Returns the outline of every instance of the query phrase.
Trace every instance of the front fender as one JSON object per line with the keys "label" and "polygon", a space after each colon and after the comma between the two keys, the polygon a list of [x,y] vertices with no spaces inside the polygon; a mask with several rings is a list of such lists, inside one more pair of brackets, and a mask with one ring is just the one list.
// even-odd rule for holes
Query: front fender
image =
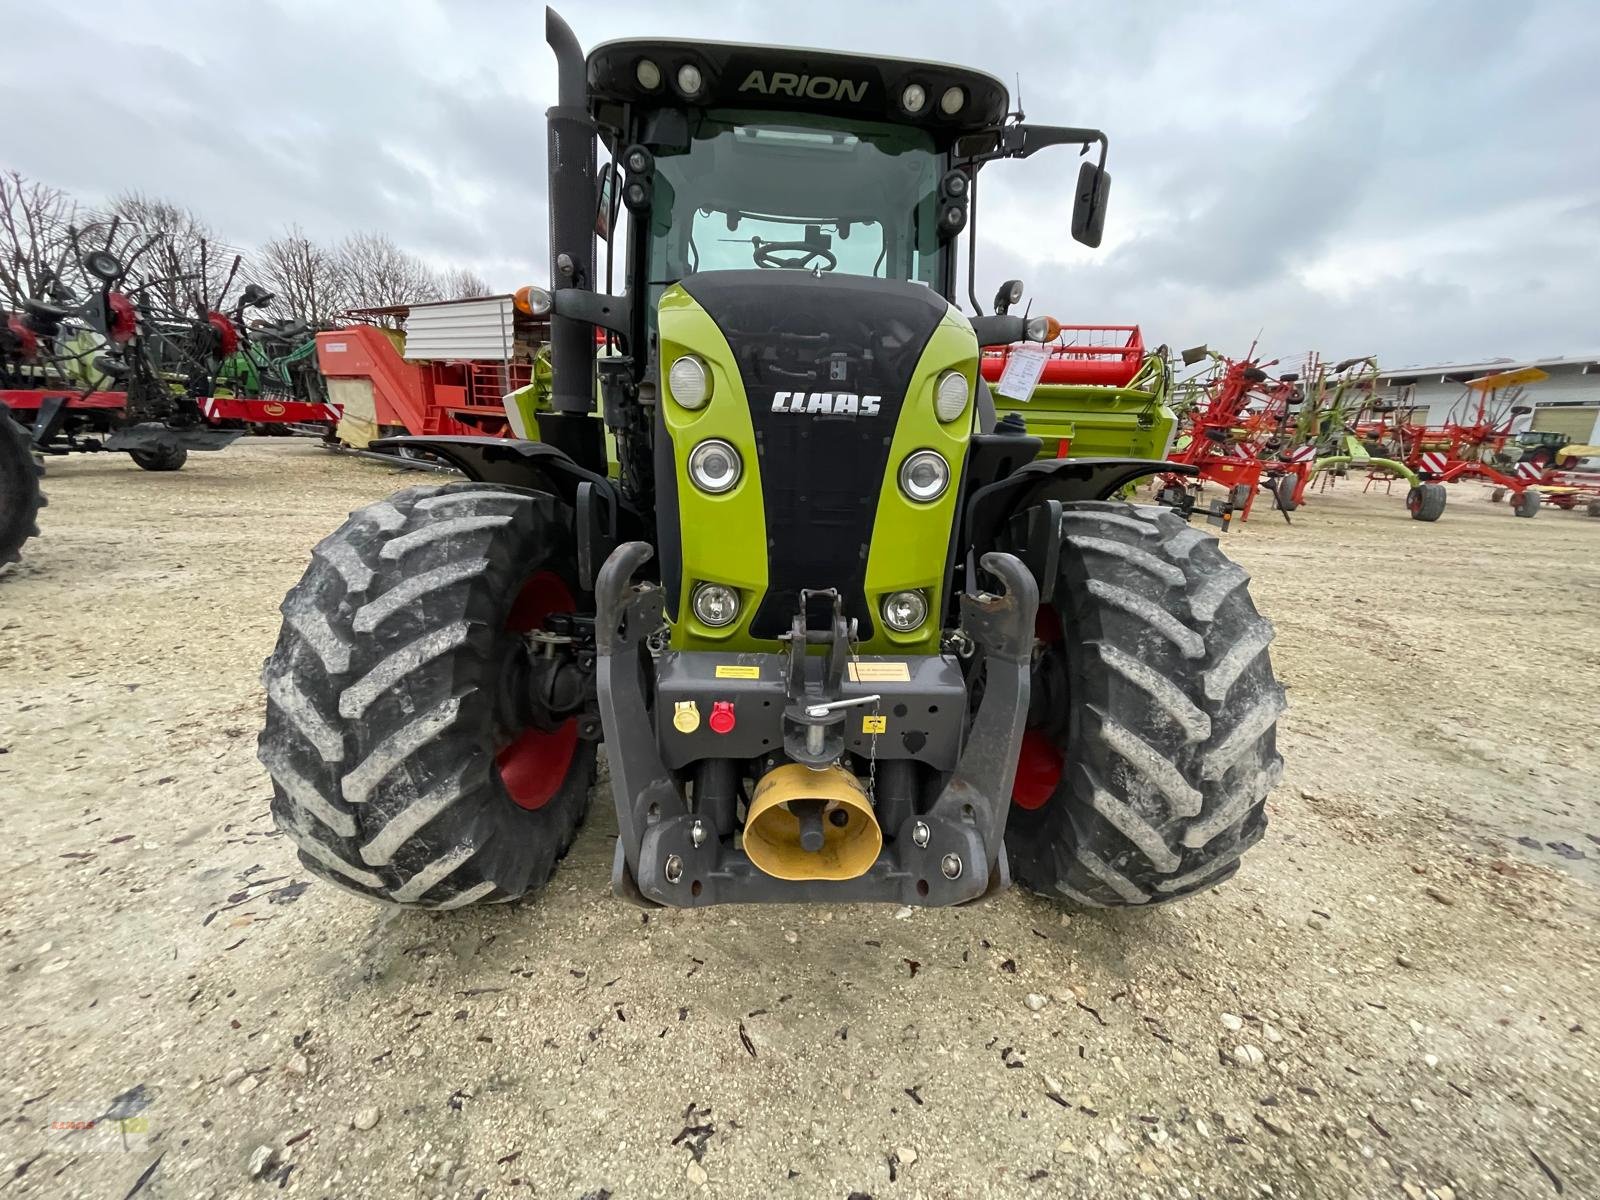
{"label": "front fender", "polygon": [[1009,475],[972,493],[965,514],[966,546],[979,553],[994,547],[1012,514],[1052,499],[1064,503],[1109,499],[1129,483],[1154,474],[1197,475],[1199,469],[1192,465],[1161,460],[1106,458],[1032,460]]}
{"label": "front fender", "polygon": [[548,443],[486,436],[398,436],[373,441],[370,445],[374,450],[423,452],[439,458],[474,482],[485,482],[532,488],[550,492],[570,505],[574,505],[578,485],[586,481],[610,491],[614,488],[607,478],[581,467],[564,452]]}

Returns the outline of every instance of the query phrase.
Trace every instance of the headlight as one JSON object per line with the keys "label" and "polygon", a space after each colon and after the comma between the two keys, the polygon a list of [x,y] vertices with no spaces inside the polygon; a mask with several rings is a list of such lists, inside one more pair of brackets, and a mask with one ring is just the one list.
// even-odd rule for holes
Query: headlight
{"label": "headlight", "polygon": [[948,488],[950,473],[948,464],[938,452],[931,450],[920,450],[907,457],[899,472],[899,484],[903,493],[911,500],[922,503],[929,503],[939,498]]}
{"label": "headlight", "polygon": [[711,377],[705,363],[695,355],[683,355],[674,362],[668,372],[668,386],[673,399],[684,408],[694,410],[702,408],[707,402],[711,393]]}
{"label": "headlight", "polygon": [[928,609],[926,598],[919,590],[893,592],[884,599],[882,607],[883,620],[892,630],[903,633],[912,631],[922,625],[926,618]]}
{"label": "headlight", "polygon": [[699,443],[690,454],[688,467],[691,478],[698,488],[708,493],[719,494],[730,490],[739,480],[742,468],[740,456],[733,446],[725,441],[713,439]]}
{"label": "headlight", "polygon": [[737,619],[740,606],[738,592],[722,584],[704,583],[696,587],[692,596],[692,606],[696,617],[707,626],[719,628],[730,624]]}
{"label": "headlight", "polygon": [[959,372],[954,370],[947,370],[939,376],[935,387],[936,413],[939,420],[947,423],[956,419],[965,409],[968,397],[968,386],[966,378]]}

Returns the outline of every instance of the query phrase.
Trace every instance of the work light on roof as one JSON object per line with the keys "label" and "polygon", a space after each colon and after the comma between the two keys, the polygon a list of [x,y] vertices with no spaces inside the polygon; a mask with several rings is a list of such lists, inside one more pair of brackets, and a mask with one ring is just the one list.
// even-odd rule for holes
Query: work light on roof
{"label": "work light on roof", "polygon": [[901,96],[901,103],[906,112],[912,115],[920,113],[926,105],[927,101],[926,91],[922,85],[917,83],[910,83],[904,89]]}
{"label": "work light on roof", "polygon": [[685,97],[692,98],[700,92],[703,85],[703,79],[700,69],[692,63],[686,63],[679,67],[676,78],[678,89]]}
{"label": "work light on roof", "polygon": [[961,110],[965,102],[964,90],[959,87],[950,87],[942,95],[940,101],[940,109],[946,116],[954,116]]}
{"label": "work light on roof", "polygon": [[640,86],[648,91],[653,91],[660,86],[662,78],[659,66],[652,60],[645,58],[638,61],[635,72],[636,79]]}

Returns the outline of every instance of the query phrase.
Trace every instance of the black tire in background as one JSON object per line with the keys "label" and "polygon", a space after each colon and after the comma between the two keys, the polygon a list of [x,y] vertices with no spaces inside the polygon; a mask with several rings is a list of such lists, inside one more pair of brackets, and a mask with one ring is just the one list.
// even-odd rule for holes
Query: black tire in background
{"label": "black tire in background", "polygon": [[168,472],[180,470],[187,460],[188,450],[182,447],[156,450],[128,450],[131,459],[144,470],[156,472]]}
{"label": "black tire in background", "polygon": [[1112,907],[1163,902],[1204,890],[1229,877],[1266,828],[1265,797],[1282,773],[1274,726],[1286,703],[1267,656],[1273,629],[1250,602],[1247,573],[1227,559],[1214,539],[1163,509],[1108,502],[1070,504],[1063,513],[1060,572],[1052,603],[1060,638],[1047,637],[1035,673],[1037,719],[1024,738],[1023,763],[1036,790],[1029,796],[1019,787],[1008,819],[1007,844],[1014,879],[1036,892],[1084,905]]}
{"label": "black tire in background", "polygon": [[1299,506],[1293,497],[1299,481],[1296,475],[1285,474],[1278,477],[1272,484],[1270,489],[1274,498],[1275,505],[1280,511],[1294,512]]}
{"label": "black tire in background", "polygon": [[1445,509],[1448,493],[1445,485],[1434,482],[1422,482],[1409,489],[1406,502],[1408,511],[1413,519],[1426,522],[1437,521]]}
{"label": "black tire in background", "polygon": [[1492,503],[1498,503],[1504,500],[1508,489],[1501,487],[1495,487],[1490,491],[1489,500]]}
{"label": "black tire in background", "polygon": [[352,514],[342,527],[316,547],[310,568],[283,602],[284,628],[263,673],[268,702],[258,755],[274,779],[273,819],[297,846],[303,865],[325,879],[374,900],[436,909],[516,898],[543,885],[569,846],[586,808],[595,765],[595,743],[578,739],[574,719],[549,730],[510,726],[504,709],[524,647],[519,631],[537,627],[546,613],[572,608],[575,561],[568,511],[548,494],[478,483],[412,487]]}
{"label": "black tire in background", "polygon": [[1513,498],[1512,509],[1514,516],[1521,518],[1532,518],[1537,515],[1542,503],[1542,494],[1534,488],[1527,488]]}
{"label": "black tire in background", "polygon": [[0,403],[0,566],[19,560],[22,546],[30,538],[38,535],[37,517],[39,510],[47,504],[42,488],[43,465],[33,453],[28,431],[11,417],[9,408]]}

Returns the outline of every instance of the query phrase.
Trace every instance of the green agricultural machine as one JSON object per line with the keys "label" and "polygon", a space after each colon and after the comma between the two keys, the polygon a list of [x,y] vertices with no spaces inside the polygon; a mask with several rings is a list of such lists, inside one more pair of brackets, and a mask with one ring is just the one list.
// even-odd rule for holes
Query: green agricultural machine
{"label": "green agricultural machine", "polygon": [[645,906],[777,901],[963,904],[1019,883],[1061,901],[1115,907],[1178,899],[1225,880],[1265,830],[1264,798],[1282,770],[1273,739],[1285,696],[1269,665],[1270,627],[1250,602],[1246,574],[1178,511],[1111,500],[1134,479],[1187,469],[1147,457],[1043,457],[1030,410],[997,417],[980,350],[1054,338],[1054,321],[1013,314],[1021,286],[1002,287],[993,313],[954,303],[962,235],[971,269],[982,170],[1062,144],[1099,152],[1078,170],[1072,236],[1097,246],[1109,191],[1102,132],[1023,123],[997,78],[960,67],[841,53],[689,41],[626,40],[583,53],[564,21],[547,14],[560,100],[548,113],[551,289],[526,289],[520,302],[552,314],[552,391],[535,440],[426,437],[389,440],[458,466],[468,481],[407,489],[359,511],[322,543],[283,606],[284,630],[263,674],[269,704],[259,752],[274,781],[273,814],[310,871],[372,900],[435,909],[516,899],[545,883],[584,815],[603,742],[617,817],[613,890]]}

